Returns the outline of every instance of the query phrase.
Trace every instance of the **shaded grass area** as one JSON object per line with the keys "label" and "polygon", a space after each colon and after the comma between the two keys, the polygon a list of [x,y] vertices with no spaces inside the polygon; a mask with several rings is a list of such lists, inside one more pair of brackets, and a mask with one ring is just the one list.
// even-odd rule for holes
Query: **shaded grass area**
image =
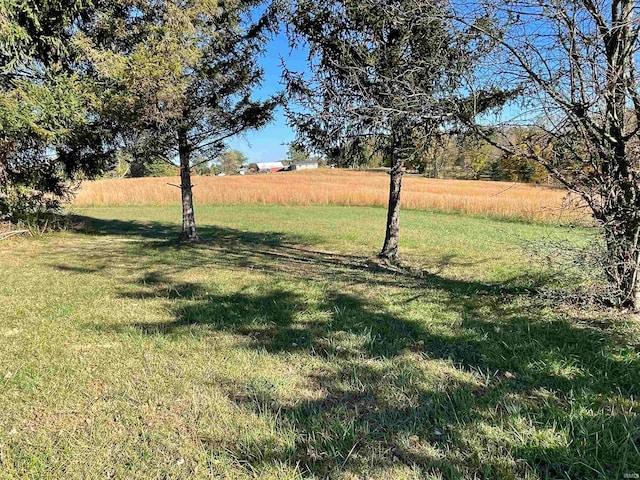
{"label": "shaded grass area", "polygon": [[173,209],[84,209],[80,232],[0,245],[2,264],[0,351],[0,402],[7,407],[0,414],[0,477],[7,477],[252,478],[620,478],[640,471],[638,326],[635,319],[558,308],[536,298],[535,289],[549,280],[525,261],[512,239],[552,237],[584,241],[587,233],[416,212],[403,216],[406,269],[390,270],[372,262],[384,223],[384,210],[360,208],[231,208],[199,209],[205,244],[182,248],[172,240],[176,234]]}

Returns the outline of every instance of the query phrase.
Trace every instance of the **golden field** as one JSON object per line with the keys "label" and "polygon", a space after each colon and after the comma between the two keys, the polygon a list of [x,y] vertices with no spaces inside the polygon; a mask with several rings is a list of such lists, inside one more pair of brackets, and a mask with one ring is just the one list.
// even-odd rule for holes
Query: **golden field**
{"label": "golden field", "polygon": [[[321,170],[240,176],[206,177],[193,177],[195,204],[236,205],[244,204],[380,206],[386,205],[388,196],[388,175],[382,172],[320,169]],[[402,201],[403,208],[459,212],[473,214],[520,218],[537,221],[559,221],[577,218],[577,210],[566,206],[566,191],[551,187],[502,182],[428,179],[423,177],[406,175],[403,182]],[[179,204],[180,190],[171,184],[179,183],[178,177],[156,177],[154,178],[112,179],[84,182],[73,204],[80,206],[159,205]]]}

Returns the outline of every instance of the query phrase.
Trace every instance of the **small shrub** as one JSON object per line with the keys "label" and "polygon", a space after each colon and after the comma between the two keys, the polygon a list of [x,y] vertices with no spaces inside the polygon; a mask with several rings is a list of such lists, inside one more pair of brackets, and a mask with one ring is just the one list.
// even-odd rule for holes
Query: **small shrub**
{"label": "small shrub", "polygon": [[66,228],[68,221],[62,210],[62,201],[66,196],[58,197],[51,194],[45,194],[37,190],[22,186],[5,185],[0,191],[0,223],[14,225],[33,233],[42,233],[48,230],[57,230]]}
{"label": "small shrub", "polygon": [[593,307],[600,306],[610,306],[615,296],[607,281],[604,268],[606,253],[605,247],[595,234],[593,240],[584,245],[578,246],[568,241],[557,241],[543,240],[535,242],[526,242],[524,246],[535,264],[539,265],[548,280],[545,286],[541,287],[539,291],[542,296],[556,303],[564,303],[569,305]]}

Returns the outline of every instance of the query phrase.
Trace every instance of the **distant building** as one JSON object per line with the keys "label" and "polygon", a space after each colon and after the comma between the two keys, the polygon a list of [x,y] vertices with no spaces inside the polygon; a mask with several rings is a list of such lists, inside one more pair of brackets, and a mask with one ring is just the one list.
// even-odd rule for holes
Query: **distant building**
{"label": "distant building", "polygon": [[[242,165],[238,173],[242,175],[248,173],[273,173],[284,170],[288,168],[280,161],[276,162],[253,162],[247,165]],[[255,170],[257,167],[257,172]]]}
{"label": "distant building", "polygon": [[278,170],[285,168],[285,165],[280,161],[276,162],[258,162],[257,164],[259,171],[260,172],[264,172]]}
{"label": "distant building", "polygon": [[304,161],[302,162],[298,162],[291,165],[290,168],[292,170],[300,170],[313,169],[317,169],[319,166],[318,161]]}

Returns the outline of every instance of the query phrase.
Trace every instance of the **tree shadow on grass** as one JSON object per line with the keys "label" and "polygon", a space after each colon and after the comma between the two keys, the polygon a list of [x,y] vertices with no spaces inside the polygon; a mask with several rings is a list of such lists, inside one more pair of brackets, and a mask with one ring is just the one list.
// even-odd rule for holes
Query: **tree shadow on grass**
{"label": "tree shadow on grass", "polygon": [[[181,246],[187,248],[194,245],[178,242],[177,224],[152,221],[126,221],[114,219],[100,219],[86,216],[74,215],[73,220],[77,232],[92,235],[123,236],[129,237],[134,236],[148,241],[148,245],[158,248],[163,247],[176,247]],[[314,239],[308,235],[304,237],[278,232],[256,232],[217,227],[212,225],[202,224],[197,227],[205,245],[216,244],[231,244],[277,246],[287,243],[302,244]]]}
{"label": "tree shadow on grass", "polygon": [[[318,242],[318,238],[311,235],[293,235],[289,233],[264,231],[253,232],[203,224],[198,229],[208,241],[196,245],[182,244],[170,236],[176,225],[159,222],[145,222],[97,219],[90,217],[76,216],[80,232],[93,235],[139,237],[141,242],[131,244],[127,255],[139,255],[145,257],[144,267],[145,272],[154,265],[162,267],[164,272],[185,270],[198,266],[214,265],[219,267],[240,268],[249,268],[267,273],[279,273],[305,280],[323,281],[332,278],[346,283],[415,288],[423,287],[440,289],[453,294],[474,295],[502,295],[535,293],[536,289],[546,283],[548,278],[539,273],[524,275],[506,282],[492,283],[451,279],[433,272],[441,272],[450,264],[455,263],[455,255],[444,255],[434,263],[432,272],[405,266],[392,266],[377,261],[370,255],[348,255],[316,250],[310,247]],[[167,257],[160,254],[172,252],[178,254],[167,270]],[[467,261],[466,266],[478,265]]]}
{"label": "tree shadow on grass", "polygon": [[[138,226],[109,221],[102,231],[143,237],[144,243],[118,246],[140,260],[121,296],[128,298],[157,298],[166,300],[174,318],[170,322],[121,325],[95,325],[95,329],[179,338],[222,331],[244,338],[243,346],[282,357],[299,366],[312,359],[325,367],[308,375],[317,398],[293,401],[282,396],[276,386],[252,378],[241,384],[230,384],[223,378],[213,380],[240,406],[261,416],[267,412],[280,424],[296,431],[295,446],[282,450],[269,443],[246,445],[230,442],[223,449],[255,471],[274,460],[300,467],[304,473],[327,479],[347,471],[359,476],[377,470],[393,472],[400,465],[422,477],[433,474],[451,478],[520,478],[530,475],[546,478],[619,478],[626,473],[640,471],[640,429],[634,400],[640,392],[640,361],[633,347],[607,334],[595,324],[582,324],[569,315],[560,316],[531,294],[536,288],[529,277],[493,284],[455,279],[427,272],[389,269],[361,256],[338,255],[302,247],[299,240],[280,233],[245,232],[208,226],[215,243],[181,250],[176,264],[166,265],[166,243],[160,242],[165,228],[161,223],[137,235]],[[313,299],[293,287],[274,286],[255,293],[211,294],[203,284],[173,280],[173,273],[201,266],[256,270],[308,282],[333,282],[320,298]],[[369,296],[347,293],[340,288],[351,283],[372,288],[391,287],[406,290],[405,304],[424,302],[424,318]],[[212,443],[209,447],[214,454],[221,446]],[[439,317],[439,311],[451,313],[454,317]]]}
{"label": "tree shadow on grass", "polygon": [[[196,295],[185,305],[177,306],[173,322],[141,323],[112,327],[115,332],[134,331],[147,335],[166,335],[172,338],[191,337],[217,331],[245,337],[243,345],[300,362],[309,357],[323,361],[326,368],[308,377],[321,398],[293,402],[280,398],[277,388],[264,381],[230,385],[222,378],[213,380],[238,404],[259,415],[268,412],[282,424],[293,427],[297,435],[295,448],[283,452],[268,444],[224,447],[240,461],[258,469],[261,463],[277,460],[302,467],[305,472],[323,478],[335,477],[340,470],[359,474],[400,464],[425,474],[440,472],[448,479],[478,475],[488,478],[523,477],[532,472],[546,478],[593,478],[618,476],[639,466],[637,412],[623,409],[639,392],[639,360],[619,355],[624,352],[594,330],[573,327],[568,320],[539,321],[532,314],[501,310],[500,321],[482,305],[483,315],[465,305],[449,305],[470,313],[452,335],[443,334],[425,322],[413,321],[389,312],[373,300],[333,291],[315,305],[294,291],[278,289],[258,294]],[[492,455],[483,457],[485,447]]]}

